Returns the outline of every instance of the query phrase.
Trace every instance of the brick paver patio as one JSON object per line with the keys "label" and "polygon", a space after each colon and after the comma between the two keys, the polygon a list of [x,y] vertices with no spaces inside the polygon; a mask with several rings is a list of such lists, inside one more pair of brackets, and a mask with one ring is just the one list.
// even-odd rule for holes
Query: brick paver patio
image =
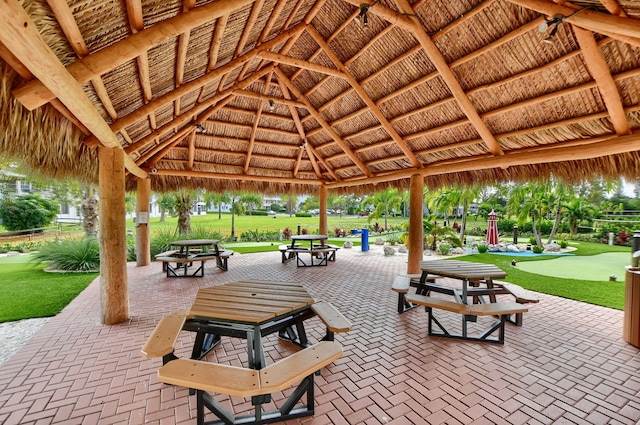
{"label": "brick paver patio", "polygon": [[[330,301],[353,322],[353,331],[335,337],[344,346],[345,356],[324,370],[316,382],[316,416],[286,423],[325,424],[547,424],[555,423],[634,424],[640,422],[640,351],[621,339],[623,312],[540,294],[541,303],[531,305],[521,328],[508,324],[504,346],[427,337],[427,316],[424,309],[414,309],[399,316],[396,311],[397,294],[389,289],[395,275],[406,271],[406,263],[396,258],[384,258],[379,252],[341,249],[336,262],[324,267],[297,269],[295,263],[281,264],[279,252],[232,256],[227,273],[208,263],[205,278],[167,279],[158,263],[139,268],[129,265],[130,322],[108,327],[99,324],[99,281],[95,281],[57,317],[51,319],[21,350],[0,367],[0,424],[195,424],[195,397],[190,397],[186,389],[157,383],[156,372],[162,360],[141,358],[139,350],[159,319],[165,314],[190,305],[198,288],[246,279],[293,281],[303,284],[315,299]],[[207,359],[246,367],[245,341],[228,338]],[[269,362],[287,354],[292,348],[272,337],[265,345]],[[314,317],[307,326],[311,341],[323,337],[324,326]],[[183,331],[176,352],[188,356],[192,335]],[[216,397],[239,411],[250,407],[247,400]]]}

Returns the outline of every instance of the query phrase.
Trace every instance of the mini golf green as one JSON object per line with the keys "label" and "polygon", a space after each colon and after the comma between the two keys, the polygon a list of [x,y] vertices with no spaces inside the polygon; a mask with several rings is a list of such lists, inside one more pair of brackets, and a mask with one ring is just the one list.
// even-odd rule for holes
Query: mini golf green
{"label": "mini golf green", "polygon": [[594,281],[609,281],[610,275],[616,275],[618,281],[624,281],[625,275],[625,267],[630,265],[630,253],[620,252],[611,252],[589,256],[565,256],[543,261],[525,261],[517,262],[517,268],[530,273],[561,278]]}

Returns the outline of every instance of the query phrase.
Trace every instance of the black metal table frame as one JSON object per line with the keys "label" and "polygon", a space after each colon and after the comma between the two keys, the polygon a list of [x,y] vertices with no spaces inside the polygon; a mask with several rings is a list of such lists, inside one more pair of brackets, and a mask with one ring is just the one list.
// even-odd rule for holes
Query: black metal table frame
{"label": "black metal table frame", "polygon": [[262,338],[276,332],[280,333],[279,337],[302,347],[308,346],[308,341],[303,322],[315,315],[310,305],[270,319],[261,323],[242,322],[233,320],[206,318],[194,318],[186,321],[182,329],[197,333],[191,357],[195,359],[204,357],[212,348],[219,343],[221,336],[243,338],[247,340],[247,344],[249,368],[260,369],[266,365],[263,347]]}
{"label": "black metal table frame", "polygon": [[[416,294],[428,296],[432,292],[440,293],[453,296],[456,302],[466,304],[470,295],[474,304],[481,304],[486,303],[484,296],[488,296],[491,302],[496,302],[496,294],[500,293],[502,288],[494,287],[491,279],[484,279],[487,283],[487,287],[483,288],[476,286],[473,281],[466,279],[454,278],[463,280],[463,288],[459,289],[435,284],[433,279],[428,278],[429,272],[423,271],[419,283],[410,282],[410,286],[416,287]],[[503,343],[504,339],[504,330],[505,322],[510,320],[503,314],[498,319],[489,325],[480,335],[474,336],[469,336],[467,322],[477,322],[477,315],[462,315],[462,329],[460,334],[450,332],[437,320],[433,314],[433,308],[427,306],[425,309],[428,314],[428,335],[457,339],[479,341],[498,343]],[[405,311],[416,306],[409,304],[405,299]],[[496,339],[489,338],[497,329],[499,334]],[[434,323],[441,332],[434,331]]]}

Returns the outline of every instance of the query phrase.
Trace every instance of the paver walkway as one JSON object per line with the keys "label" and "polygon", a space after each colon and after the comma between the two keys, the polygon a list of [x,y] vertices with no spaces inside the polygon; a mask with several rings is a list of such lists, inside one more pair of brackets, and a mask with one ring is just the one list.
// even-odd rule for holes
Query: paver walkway
{"label": "paver walkway", "polygon": [[[297,269],[294,263],[281,264],[279,252],[232,256],[228,273],[208,263],[204,279],[167,279],[158,263],[142,268],[129,265],[130,322],[107,327],[99,324],[99,282],[94,282],[60,314],[52,319],[20,351],[0,366],[0,424],[195,424],[195,399],[185,389],[157,383],[156,374],[161,359],[142,359],[139,350],[159,319],[174,310],[189,307],[198,288],[245,279],[279,280],[302,283],[317,300],[329,300],[353,322],[353,331],[335,337],[344,346],[345,356],[326,368],[316,380],[316,415],[288,424],[549,424],[553,423],[636,424],[640,419],[640,351],[621,339],[623,312],[541,294],[539,304],[531,305],[522,327],[507,325],[505,346],[427,337],[427,314],[420,308],[398,316],[396,309],[396,293],[389,289],[395,275],[406,271],[406,263],[374,253],[343,249],[338,252],[337,261],[325,267]],[[239,366],[247,360],[244,341],[226,337],[209,359]],[[267,341],[267,360],[277,360],[291,349],[274,338]],[[307,330],[312,341],[323,337],[324,329],[317,319],[311,319]],[[177,353],[188,356],[192,334],[182,332]],[[248,400],[219,398],[240,411],[250,406]]]}

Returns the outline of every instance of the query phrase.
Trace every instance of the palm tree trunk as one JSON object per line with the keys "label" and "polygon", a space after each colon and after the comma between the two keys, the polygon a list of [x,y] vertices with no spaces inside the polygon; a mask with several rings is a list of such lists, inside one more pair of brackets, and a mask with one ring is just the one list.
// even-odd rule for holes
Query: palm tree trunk
{"label": "palm tree trunk", "polygon": [[554,222],[547,244],[551,243],[555,235],[560,219],[560,201],[558,201],[558,204],[556,210]]}
{"label": "palm tree trunk", "polygon": [[464,238],[465,234],[468,211],[469,204],[466,200],[463,204],[463,209],[461,221],[460,234],[460,240],[464,245]]}

